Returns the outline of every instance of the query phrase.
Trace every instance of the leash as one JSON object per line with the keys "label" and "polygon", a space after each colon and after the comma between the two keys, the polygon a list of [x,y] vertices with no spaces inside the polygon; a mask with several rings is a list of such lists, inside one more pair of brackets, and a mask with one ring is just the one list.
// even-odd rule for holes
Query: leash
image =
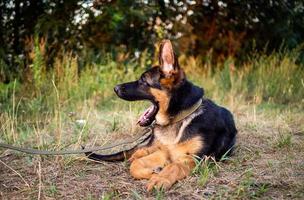
{"label": "leash", "polygon": [[[74,150],[67,150],[53,151],[41,150],[30,148],[26,148],[14,146],[9,144],[1,143],[0,144],[0,148],[10,149],[13,150],[29,154],[40,155],[60,155],[75,154],[92,153],[92,152],[105,150],[112,149],[116,147],[131,144],[136,142],[136,143],[133,147],[128,149],[124,149],[124,150],[128,150],[133,148],[137,146],[143,146],[149,142],[151,137],[153,133],[153,127],[156,122],[154,122],[151,126],[143,130],[143,133],[139,136],[131,140],[114,144],[99,147],[95,147],[86,149],[82,146],[82,149]],[[176,123],[180,121],[186,117],[190,115],[198,109],[203,103],[202,99],[201,99],[193,105],[193,106],[188,109],[183,111],[176,116],[172,121],[171,123]]]}
{"label": "leash", "polygon": [[99,147],[95,147],[86,149],[82,146],[82,149],[74,150],[67,150],[53,151],[41,150],[30,148],[26,148],[14,146],[9,144],[1,143],[0,144],[0,148],[10,149],[13,150],[29,154],[40,155],[57,155],[78,154],[89,153],[91,152],[112,149],[119,146],[131,144],[136,142],[137,143],[133,146],[145,145],[145,143],[148,143],[150,138],[151,138],[153,131],[152,127],[147,127],[149,128],[144,129],[142,134],[139,136],[131,140],[114,144]]}

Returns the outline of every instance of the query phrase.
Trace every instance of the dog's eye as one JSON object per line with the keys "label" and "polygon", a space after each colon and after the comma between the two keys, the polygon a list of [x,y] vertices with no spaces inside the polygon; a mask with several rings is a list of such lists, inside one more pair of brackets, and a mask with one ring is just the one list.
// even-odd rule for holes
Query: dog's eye
{"label": "dog's eye", "polygon": [[142,77],[139,81],[139,84],[145,86],[149,86],[149,85]]}

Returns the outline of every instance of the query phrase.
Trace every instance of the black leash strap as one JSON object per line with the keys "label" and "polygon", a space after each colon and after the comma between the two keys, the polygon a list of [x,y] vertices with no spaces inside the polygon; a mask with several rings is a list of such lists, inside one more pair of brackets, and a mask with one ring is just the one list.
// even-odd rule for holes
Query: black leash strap
{"label": "black leash strap", "polygon": [[3,143],[0,143],[0,148],[10,149],[13,150],[29,154],[42,155],[59,155],[76,154],[80,154],[92,152],[97,151],[112,149],[119,146],[135,143],[136,142],[134,146],[144,145],[144,143],[148,143],[148,142],[152,135],[152,129],[150,128],[146,128],[141,135],[131,140],[109,145],[99,147],[95,147],[86,149],[83,146],[82,149],[74,150],[67,150],[53,151],[41,150],[29,148],[18,147],[11,145]]}

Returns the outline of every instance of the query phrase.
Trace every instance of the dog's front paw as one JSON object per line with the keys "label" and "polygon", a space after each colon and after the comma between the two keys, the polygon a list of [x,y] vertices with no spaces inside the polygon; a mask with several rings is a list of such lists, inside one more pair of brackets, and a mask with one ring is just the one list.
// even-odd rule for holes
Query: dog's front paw
{"label": "dog's front paw", "polygon": [[172,184],[170,180],[164,177],[162,177],[158,175],[154,175],[154,177],[153,175],[147,184],[147,190],[150,191],[154,188],[159,189],[163,188],[161,189],[168,190],[172,185]]}
{"label": "dog's front paw", "polygon": [[138,150],[134,152],[130,158],[128,160],[129,162],[133,162],[135,160],[145,156],[148,155],[148,151],[145,149],[138,149]]}

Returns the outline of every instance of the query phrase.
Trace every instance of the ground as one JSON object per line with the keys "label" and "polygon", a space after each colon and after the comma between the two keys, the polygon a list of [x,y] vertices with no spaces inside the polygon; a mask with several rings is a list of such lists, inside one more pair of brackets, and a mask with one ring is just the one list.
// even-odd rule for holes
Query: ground
{"label": "ground", "polygon": [[[146,181],[134,180],[129,174],[127,162],[113,163],[103,162],[99,163],[88,160],[83,155],[71,156],[32,156],[7,150],[0,150],[0,199],[130,199],[261,199],[304,199],[304,113],[290,109],[262,108],[256,105],[236,106],[229,106],[234,113],[238,130],[238,136],[236,148],[232,156],[220,162],[215,162],[210,158],[207,162],[198,163],[192,175],[176,184],[168,191],[155,191],[147,194],[145,186]],[[104,130],[105,117],[93,117],[97,116],[105,116],[105,114],[90,111],[90,116],[83,114],[85,120],[92,120],[87,128],[81,128],[82,121],[74,117],[62,122],[63,135],[62,139],[68,138],[70,133],[75,133],[75,130],[80,130],[75,140],[69,140],[76,142],[85,138],[90,141],[89,145],[99,145],[129,137],[135,125],[125,125],[135,120],[136,111],[133,115],[128,112],[110,125],[112,132],[105,133],[99,130]],[[124,126],[128,126],[127,134],[122,132]]]}

